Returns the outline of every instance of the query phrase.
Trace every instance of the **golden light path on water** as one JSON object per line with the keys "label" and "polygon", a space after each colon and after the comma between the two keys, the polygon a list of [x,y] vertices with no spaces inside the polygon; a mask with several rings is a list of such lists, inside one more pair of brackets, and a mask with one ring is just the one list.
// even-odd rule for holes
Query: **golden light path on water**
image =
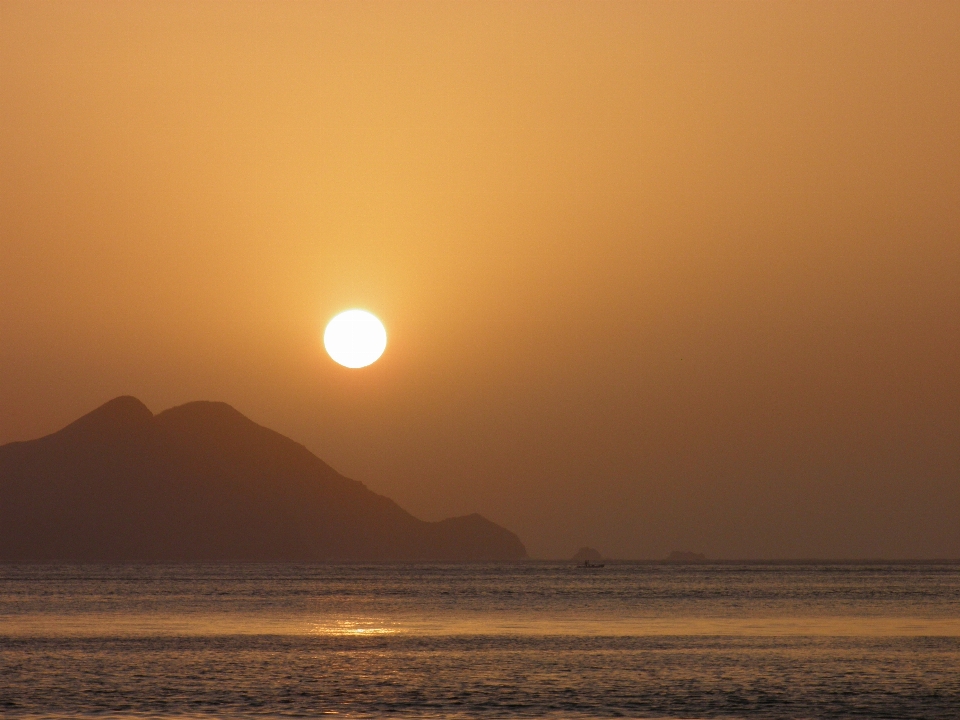
{"label": "golden light path on water", "polygon": [[398,635],[419,636],[568,636],[577,635],[630,637],[695,636],[775,637],[782,636],[840,637],[855,636],[882,637],[960,637],[960,617],[880,616],[854,615],[770,617],[716,617],[649,616],[590,618],[575,615],[542,617],[532,614],[474,613],[430,619],[406,617],[338,616],[320,617],[305,615],[275,618],[254,614],[221,613],[171,614],[94,613],[69,616],[53,616],[38,613],[15,616],[0,616],[0,635],[30,637],[59,636],[89,637],[96,636],[225,636],[229,635],[326,636]]}
{"label": "golden light path on water", "polygon": [[116,711],[121,701],[139,717],[206,714],[314,717],[331,710],[343,716],[423,717],[426,707],[436,717],[566,717],[555,708],[571,708],[578,717],[821,717],[827,696],[831,715],[839,717],[902,717],[956,720],[960,683],[960,576],[955,565],[705,566],[609,565],[601,573],[558,564],[422,564],[279,566],[0,567],[0,667],[0,699],[13,698],[24,717],[84,717]]}

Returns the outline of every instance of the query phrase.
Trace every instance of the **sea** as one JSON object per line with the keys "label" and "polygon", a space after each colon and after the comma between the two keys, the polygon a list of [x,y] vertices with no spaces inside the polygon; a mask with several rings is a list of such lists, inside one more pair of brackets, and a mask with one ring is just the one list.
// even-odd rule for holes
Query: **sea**
{"label": "sea", "polygon": [[612,564],[590,569],[567,563],[529,562],[514,564],[384,564],[164,566],[0,566],[0,715],[4,718],[504,718],[960,718],[960,564]]}

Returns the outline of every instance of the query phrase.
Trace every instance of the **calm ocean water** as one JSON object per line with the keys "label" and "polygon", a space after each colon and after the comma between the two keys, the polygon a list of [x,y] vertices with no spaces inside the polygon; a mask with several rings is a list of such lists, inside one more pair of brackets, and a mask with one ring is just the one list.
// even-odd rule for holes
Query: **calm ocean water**
{"label": "calm ocean water", "polygon": [[612,565],[595,570],[530,562],[516,565],[415,565],[59,567],[0,566],[0,714],[4,717],[313,717],[330,714],[352,717],[503,717],[960,718],[960,565],[729,566]]}

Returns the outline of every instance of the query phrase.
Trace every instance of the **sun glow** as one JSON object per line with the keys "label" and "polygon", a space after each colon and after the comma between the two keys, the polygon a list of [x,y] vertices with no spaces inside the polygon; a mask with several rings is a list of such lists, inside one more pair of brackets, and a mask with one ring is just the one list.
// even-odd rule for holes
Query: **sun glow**
{"label": "sun glow", "polygon": [[353,309],[340,313],[329,322],[324,333],[324,346],[331,358],[339,364],[349,368],[361,368],[371,364],[380,358],[386,347],[386,331],[380,320],[365,310]]}

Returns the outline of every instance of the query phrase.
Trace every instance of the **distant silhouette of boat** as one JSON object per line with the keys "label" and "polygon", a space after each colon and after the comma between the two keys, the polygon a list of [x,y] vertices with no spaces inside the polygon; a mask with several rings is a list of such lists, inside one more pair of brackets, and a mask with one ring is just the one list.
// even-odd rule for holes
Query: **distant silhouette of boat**
{"label": "distant silhouette of boat", "polygon": [[583,547],[570,559],[579,566],[587,568],[603,567],[603,557],[600,552],[593,548],[587,547]]}

